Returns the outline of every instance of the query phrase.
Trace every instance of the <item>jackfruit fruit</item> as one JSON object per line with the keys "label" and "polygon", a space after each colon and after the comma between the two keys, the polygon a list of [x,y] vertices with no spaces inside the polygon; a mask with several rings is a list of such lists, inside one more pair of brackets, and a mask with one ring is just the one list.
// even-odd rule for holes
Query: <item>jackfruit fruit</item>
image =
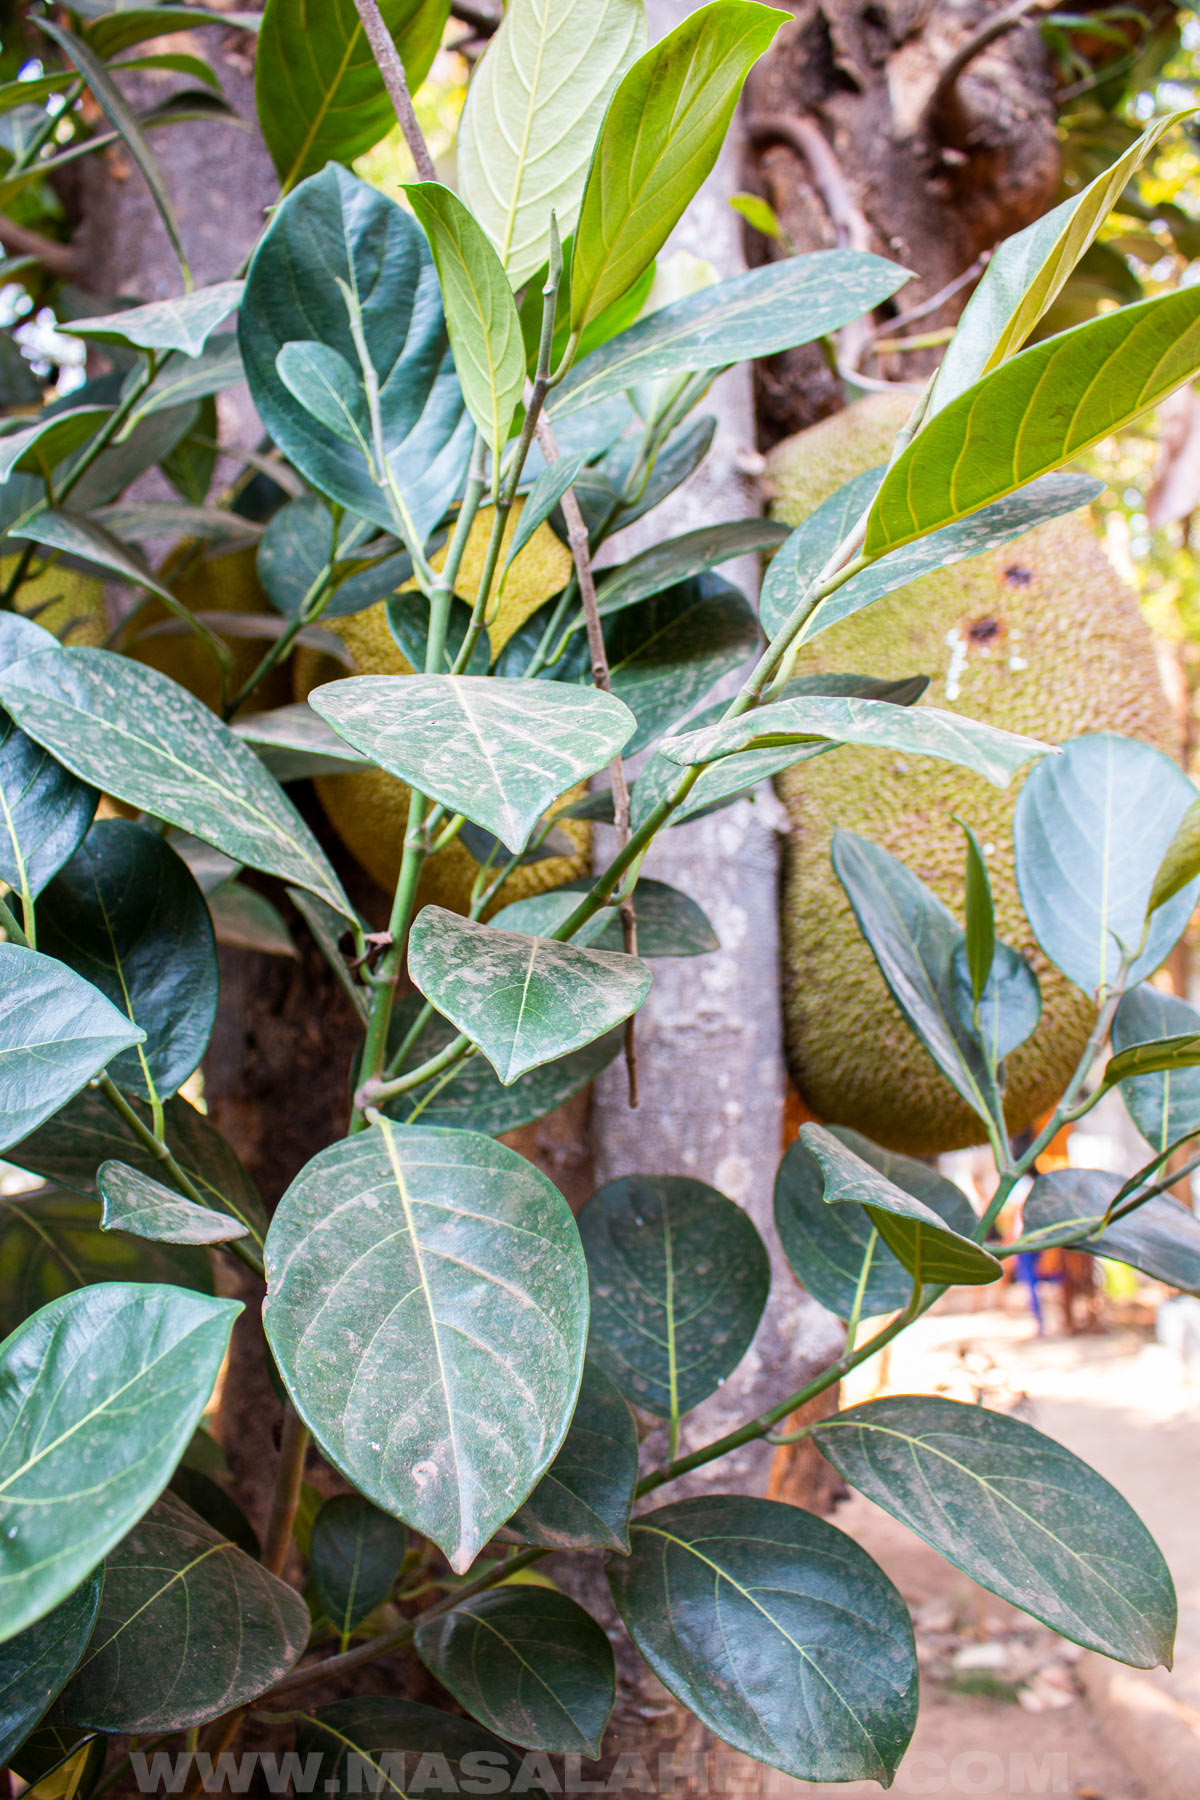
{"label": "jackfruit fruit", "polygon": [[[18,613],[32,620],[67,645],[101,646],[109,628],[101,580],[83,574],[60,563],[39,566],[23,580],[15,596],[14,607]],[[11,578],[19,559],[11,555],[0,560],[0,587]]]}
{"label": "jackfruit fruit", "polygon": [[[1001,791],[964,770],[918,758],[847,748],[782,774],[776,785],[791,820],[783,893],[784,1017],[789,1065],[804,1101],[822,1121],[854,1128],[890,1150],[925,1156],[981,1142],[984,1131],[901,1020],[830,863],[834,826],[851,828],[900,858],[962,918],[964,848],[954,812],[973,826],[987,853],[1000,936],[1030,960],[1043,984],[1044,1014],[1039,1030],[1008,1059],[1005,1107],[1011,1131],[1025,1131],[1057,1102],[1081,1054],[1094,1019],[1094,1004],[1053,969],[1038,949],[1020,904],[1015,880],[1011,822],[1020,779]],[[1110,564],[1085,513],[1048,523],[973,561],[934,572],[818,636],[797,660],[796,671],[931,676],[925,703],[1054,743],[1104,729],[1143,739],[1176,756],[1178,746],[1151,639],[1134,597]],[[885,394],[869,398],[775,447],[767,459],[775,516],[795,525],[851,476],[886,460],[910,401]]]}
{"label": "jackfruit fruit", "polygon": [[[376,770],[318,777],[314,783],[325,811],[346,847],[379,884],[390,892],[398,875],[409,804],[409,788],[402,781]],[[494,656],[538,607],[563,589],[571,575],[571,555],[547,525],[540,526],[513,562],[487,633]],[[388,627],[384,601],[360,613],[325,622],[325,628],[336,633],[353,658],[356,674],[413,674]],[[514,873],[497,904],[506,904],[553,888],[588,872],[591,833],[585,822],[566,820],[559,827],[575,847],[574,853],[526,865]],[[479,865],[457,839],[426,863],[417,904],[433,904],[466,913]],[[492,524],[492,508],[483,508],[472,527],[454,590],[467,603],[474,603]],[[317,685],[345,677],[347,669],[333,658],[304,649],[295,660],[295,698],[304,699]],[[499,566],[503,569],[524,502],[516,503],[506,529]],[[445,548],[432,559],[435,569],[443,566]]]}

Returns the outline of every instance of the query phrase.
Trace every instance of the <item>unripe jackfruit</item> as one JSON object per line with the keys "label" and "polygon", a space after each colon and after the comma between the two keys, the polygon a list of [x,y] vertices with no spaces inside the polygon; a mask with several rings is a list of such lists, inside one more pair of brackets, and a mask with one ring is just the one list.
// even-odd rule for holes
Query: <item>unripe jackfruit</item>
{"label": "unripe jackfruit", "polygon": [[[409,806],[409,788],[402,781],[376,770],[318,777],[315,785],[326,812],[346,847],[381,886],[391,891],[398,875]],[[547,525],[541,525],[513,563],[488,633],[494,655],[537,608],[563,589],[571,575],[571,555]],[[381,602],[360,613],[324,622],[324,628],[336,632],[354,659],[355,673],[405,675],[414,673],[388,629],[385,603]],[[542,892],[589,872],[590,826],[568,819],[559,826],[576,848],[574,855],[554,857],[520,868],[506,885],[499,905]],[[426,864],[419,892],[419,904],[436,904],[462,913],[467,911],[479,865],[457,839]],[[471,529],[455,587],[456,595],[473,605],[492,527],[493,509],[484,508]],[[332,658],[302,650],[295,662],[295,698],[304,698],[319,684],[344,677],[348,670]],[[524,502],[518,502],[510,516],[498,566],[502,571]],[[432,559],[434,568],[442,567],[445,549]],[[499,576],[491,589],[494,602]]]}
{"label": "unripe jackfruit", "polygon": [[[102,646],[108,628],[103,586],[99,580],[58,563],[38,567],[22,581],[15,598],[15,610],[50,632],[66,645]],[[0,585],[6,584],[15,571],[19,558],[11,555],[0,560]]]}
{"label": "unripe jackfruit", "polygon": [[[853,1127],[889,1149],[925,1156],[981,1142],[984,1130],[900,1018],[829,861],[832,832],[838,825],[858,832],[900,858],[962,919],[964,848],[955,813],[972,825],[987,852],[1000,936],[1030,960],[1043,983],[1044,1013],[1038,1032],[1008,1059],[1005,1105],[1011,1131],[1025,1130],[1056,1103],[1084,1048],[1094,1017],[1093,1002],[1046,964],[1018,901],[1011,819],[1020,780],[1000,791],[965,770],[916,757],[846,748],[786,772],[776,784],[790,816],[783,905],[785,1039],[792,1072],[805,1103],[825,1122]],[[933,573],[818,636],[797,661],[796,673],[853,672],[888,677],[927,673],[932,682],[924,703],[1054,743],[1105,729],[1141,738],[1174,755],[1179,751],[1150,636],[1133,595],[1113,570],[1085,513],[1054,521],[977,559]],[[775,516],[795,525],[852,475],[886,460],[910,402],[887,395],[871,397],[775,447],[768,460]]]}

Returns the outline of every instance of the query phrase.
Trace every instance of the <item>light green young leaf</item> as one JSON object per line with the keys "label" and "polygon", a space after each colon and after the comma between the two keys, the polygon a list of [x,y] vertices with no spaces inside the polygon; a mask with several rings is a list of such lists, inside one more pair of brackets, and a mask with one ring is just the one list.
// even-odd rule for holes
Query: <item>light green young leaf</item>
{"label": "light green young leaf", "polygon": [[807,1124],[801,1127],[801,1140],[823,1169],[826,1203],[852,1203],[863,1207],[886,1245],[911,1274],[919,1273],[921,1281],[979,1285],[1000,1279],[1002,1264],[979,1244],[948,1227],[941,1217],[914,1195],[902,1189],[823,1127]]}
{"label": "light green young leaf", "polygon": [[59,463],[93,436],[102,421],[111,415],[112,407],[99,405],[86,405],[39,417],[33,424],[0,436],[0,482],[7,483],[15,473],[37,474],[48,481]]}
{"label": "light green young leaf", "polygon": [[975,834],[969,825],[957,819],[966,840],[965,898],[965,922],[966,932],[965,955],[974,1001],[977,1007],[982,1000],[992,975],[996,949],[995,917],[990,879],[983,851]]}
{"label": "light green young leaf", "polygon": [[0,1642],[11,1638],[64,1599],[138,1520],[165,1487],[209,1399],[240,1304],[160,1286],[106,1282],[68,1295],[35,1313],[0,1348]]}
{"label": "light green young leaf", "polygon": [[153,1178],[118,1161],[106,1161],[98,1170],[98,1184],[102,1205],[101,1228],[155,1241],[189,1245],[207,1245],[235,1241],[248,1235],[247,1227],[227,1213],[214,1212],[185,1198]]}
{"label": "light green young leaf", "polygon": [[606,766],[636,729],[635,717],[620,701],[597,690],[495,677],[402,676],[353,678],[319,687],[310,696],[310,704],[351,744],[383,768],[495,834],[514,853],[520,851],[550,802],[576,783]]}
{"label": "light green young leaf", "polygon": [[525,382],[525,355],[520,320],[508,277],[480,225],[453,192],[435,182],[406,185],[405,193],[427,237],[440,282],[450,342],[466,405],[496,460],[502,452]]}
{"label": "light green young leaf", "polygon": [[[352,0],[269,0],[263,12],[255,65],[255,98],[259,123],[278,174],[283,196],[331,160],[350,165],[388,134],[395,122],[394,111]],[[449,10],[448,0],[382,0],[381,15],[401,57],[410,91],[415,93],[425,79],[439,46]]]}
{"label": "light green young leaf", "polygon": [[1054,302],[1140,164],[1166,133],[1195,113],[1191,108],[1155,120],[1127,151],[1077,195],[1067,199],[1025,229],[1006,239],[996,250],[963,313],[936,377],[927,416],[932,417],[973,383],[1018,351]]}
{"label": "light green young leaf", "polygon": [[1200,797],[1189,806],[1175,832],[1156,873],[1147,906],[1147,916],[1153,914],[1200,875]]}
{"label": "light green young leaf", "polygon": [[973,513],[1059,467],[1159,402],[1200,370],[1200,287],[1192,286],[1105,314],[1020,353],[953,400],[921,431],[888,470],[867,525],[864,553],[875,558]]}
{"label": "light green young leaf", "polygon": [[571,329],[579,333],[637,279],[664,243],[716,161],[746,76],[790,15],[749,0],[715,0],[694,13],[631,67],[612,96],[595,146],[580,209],[571,275]]}
{"label": "light green young leaf", "polygon": [[350,918],[350,905],[335,874],[313,836],[252,751],[197,700],[162,674],[107,651],[82,647],[30,657],[0,674],[0,700],[24,730],[78,776],[214,845],[236,861],[307,888]]}
{"label": "light green young leaf", "polygon": [[488,235],[513,286],[520,287],[548,260],[552,211],[562,237],[573,233],[596,135],[616,83],[647,44],[644,0],[510,0],[503,21],[474,72],[456,144],[458,173],[465,204]]}
{"label": "light green young leaf", "polygon": [[1110,1087],[1127,1079],[1193,1068],[1200,1064],[1200,1032],[1192,1031],[1184,1034],[1162,1038],[1146,1043],[1129,1044],[1111,1057],[1104,1070],[1104,1087]]}
{"label": "light green young leaf", "polygon": [[417,988],[483,1051],[506,1087],[530,1070],[568,1055],[601,1037],[640,1008],[650,989],[652,974],[637,957],[590,949],[475,923],[439,907],[427,906],[420,912],[410,934],[407,969]]}
{"label": "light green young leaf", "polygon": [[811,695],[775,701],[719,725],[662,740],[662,755],[683,766],[706,763],[744,751],[793,744],[800,746],[816,742],[850,743],[934,758],[972,770],[1001,788],[1028,762],[1051,751],[1051,746],[954,714],[927,707],[905,708],[870,699]]}
{"label": "light green young leaf", "polygon": [[855,1406],[814,1427],[816,1444],[848,1482],[920,1536],[980,1585],[1044,1622],[1066,1638],[1138,1668],[1170,1662],[1177,1608],[1170,1574],[1155,1542],[1125,1499],[1087,1464],[1021,1420],[977,1406],[933,1396],[897,1395]]}
{"label": "light green young leaf", "polygon": [[265,1329],[285,1384],[324,1452],[364,1496],[434,1540],[461,1574],[544,1474],[566,1436],[580,1384],[587,1325],[586,1271],[576,1226],[558,1189],[518,1154],[473,1132],[398,1127],[383,1121],[319,1153],[285,1192],[268,1232]]}
{"label": "light green young leaf", "polygon": [[200,355],[213,331],[239,306],[244,284],[239,280],[230,280],[199,289],[192,293],[107,314],[66,322],[61,328],[65,334],[79,337],[89,342],[113,343],[156,352],[178,351],[192,358]]}

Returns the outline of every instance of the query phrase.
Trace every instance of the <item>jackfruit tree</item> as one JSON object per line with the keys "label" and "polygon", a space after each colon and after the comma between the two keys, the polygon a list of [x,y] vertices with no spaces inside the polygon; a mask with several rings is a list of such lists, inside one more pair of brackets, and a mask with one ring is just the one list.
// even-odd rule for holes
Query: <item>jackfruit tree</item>
{"label": "jackfruit tree", "polygon": [[[836,1471],[970,1576],[1075,1642],[1139,1668],[1170,1661],[1177,1605],[1166,1563],[1135,1512],[1099,1474],[1021,1420],[936,1396],[888,1397],[785,1428],[955,1287],[988,1287],[1015,1254],[1065,1244],[1200,1292],[1200,1225],[1167,1191],[1200,1135],[1200,1016],[1150,984],[1200,897],[1200,795],[1164,746],[1139,627],[1079,521],[1100,488],[1079,459],[1200,374],[1200,286],[1183,284],[1050,327],[1143,159],[1193,114],[1161,110],[1078,190],[999,244],[927,378],[774,454],[777,518],[719,518],[629,555],[619,534],[657,509],[710,451],[704,399],[721,369],[837,346],[902,308],[908,270],[863,246],[800,251],[667,299],[654,263],[715,163],[746,80],[790,16],[752,0],[712,0],[652,44],[642,0],[522,0],[453,9],[482,40],[443,181],[417,111],[451,12],[446,0],[269,0],[256,27],[256,108],[279,188],[243,270],[198,287],[148,132],[222,108],[203,94],[139,117],[125,87],[149,66],[212,87],[194,51],[144,47],[229,25],[223,9],[83,1],[5,16],[6,274],[81,352],[74,373],[37,385],[37,341],[12,339],[1,449],[0,829],[0,1761],[35,1794],[209,1790],[233,1771],[331,1794],[588,1791],[585,1760],[636,1786],[613,1714],[616,1637],[709,1734],[803,1781],[892,1780],[916,1725],[917,1661],[906,1603],[869,1555],[833,1523],[720,1478],[745,1445],[809,1438]],[[680,1428],[748,1356],[767,1301],[772,1245],[716,1185],[649,1167],[603,1185],[579,1211],[504,1136],[555,1108],[626,1051],[658,959],[705,955],[717,939],[693,897],[641,874],[656,837],[778,778],[794,815],[788,1017],[800,1077],[823,1054],[815,1111],[777,1169],[775,1231],[796,1280],[845,1327],[841,1359],[705,1443]],[[305,1010],[293,1105],[323,1140],[270,1205],[204,1105],[200,1071],[221,1028],[216,937],[294,952],[298,936],[330,973]],[[153,199],[179,257],[170,293],[108,300],[68,292],[48,210],[60,170],[116,149]],[[1054,571],[1067,559],[1093,595],[1090,679],[1117,692],[1027,703],[987,694],[987,674],[1061,651]],[[1148,1148],[1136,1174],[1037,1172],[1047,1143],[1116,1088]],[[252,1523],[222,1485],[221,1431],[234,1418],[273,1470],[269,1510]],[[983,1215],[916,1153],[962,1139],[991,1145],[999,1184]],[[272,1414],[230,1347],[238,1295],[260,1316]],[[399,193],[354,172],[397,120],[415,172]],[[231,467],[213,404],[245,384],[258,435]],[[870,1060],[912,1073],[910,1105],[874,1106]],[[750,552],[770,555],[758,609],[719,570]],[[900,829],[910,771],[930,766],[942,785]],[[996,1219],[1028,1176],[1021,1239],[996,1242]],[[966,640],[985,607],[997,658],[981,672]],[[356,1030],[352,1053],[326,1016],[335,990]]]}

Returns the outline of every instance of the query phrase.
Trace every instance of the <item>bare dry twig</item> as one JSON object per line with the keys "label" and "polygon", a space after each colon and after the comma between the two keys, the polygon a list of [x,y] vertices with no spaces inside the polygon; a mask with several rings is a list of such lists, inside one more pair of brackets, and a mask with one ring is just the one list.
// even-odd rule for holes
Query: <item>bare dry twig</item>
{"label": "bare dry twig", "polygon": [[421,181],[436,182],[436,171],[414,110],[402,61],[384,21],[377,0],[354,0],[363,29],[397,116]]}

